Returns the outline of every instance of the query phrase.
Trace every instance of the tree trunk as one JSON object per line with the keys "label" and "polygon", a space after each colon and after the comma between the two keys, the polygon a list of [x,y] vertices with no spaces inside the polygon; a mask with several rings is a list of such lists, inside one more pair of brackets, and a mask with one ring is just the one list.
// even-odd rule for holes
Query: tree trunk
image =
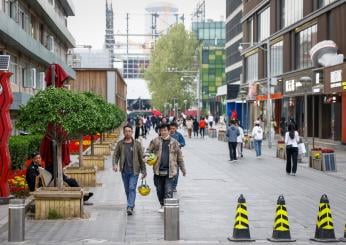
{"label": "tree trunk", "polygon": [[83,167],[84,163],[83,165],[83,134],[80,134],[79,139],[79,167]]}
{"label": "tree trunk", "polygon": [[100,142],[102,145],[103,141],[104,133],[101,133],[100,136]]}
{"label": "tree trunk", "polygon": [[58,170],[57,185],[58,189],[62,190],[63,188],[63,177],[62,160],[62,143],[59,142],[57,145],[57,158],[58,166]]}
{"label": "tree trunk", "polygon": [[91,135],[91,153],[89,154],[94,155],[94,135]]}

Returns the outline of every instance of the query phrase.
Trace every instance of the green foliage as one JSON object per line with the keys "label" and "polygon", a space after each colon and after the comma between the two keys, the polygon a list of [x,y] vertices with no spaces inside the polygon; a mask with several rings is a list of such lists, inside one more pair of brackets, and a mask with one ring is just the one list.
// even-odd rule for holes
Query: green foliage
{"label": "green foliage", "polygon": [[[197,69],[193,67],[194,63],[194,58],[198,44],[193,33],[186,32],[184,25],[180,24],[170,29],[170,31],[159,39],[155,48],[151,55],[151,59],[149,67],[145,72],[145,79],[148,81],[149,89],[152,95],[152,102],[154,107],[163,110],[164,103],[172,103],[174,97],[178,99],[176,101],[182,109],[184,105],[184,100],[188,100],[188,105],[195,99],[191,92],[194,91],[194,86],[193,78],[191,78],[192,73],[185,74],[181,73],[167,72],[168,68],[176,68],[180,71],[191,71]],[[183,78],[184,75],[190,75],[188,78]]]}
{"label": "green foliage", "polygon": [[62,219],[63,217],[62,215],[57,212],[57,210],[53,209],[49,209],[48,214],[48,219]]}
{"label": "green foliage", "polygon": [[29,157],[31,153],[40,151],[39,150],[40,144],[41,138],[42,140],[42,135],[26,135],[24,136],[21,135],[17,136],[11,136],[9,140],[9,148],[12,165],[12,169],[22,169],[25,162]]}

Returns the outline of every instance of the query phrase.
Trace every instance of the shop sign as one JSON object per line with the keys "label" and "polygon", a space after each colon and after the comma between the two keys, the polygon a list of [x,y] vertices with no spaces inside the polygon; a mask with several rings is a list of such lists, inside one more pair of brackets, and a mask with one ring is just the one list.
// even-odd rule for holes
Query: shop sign
{"label": "shop sign", "polygon": [[330,87],[333,88],[341,87],[342,85],[341,80],[342,82],[342,70],[335,70],[337,71],[330,72]]}
{"label": "shop sign", "polygon": [[286,81],[285,82],[285,91],[288,92],[294,92],[295,90],[295,80],[288,80]]}

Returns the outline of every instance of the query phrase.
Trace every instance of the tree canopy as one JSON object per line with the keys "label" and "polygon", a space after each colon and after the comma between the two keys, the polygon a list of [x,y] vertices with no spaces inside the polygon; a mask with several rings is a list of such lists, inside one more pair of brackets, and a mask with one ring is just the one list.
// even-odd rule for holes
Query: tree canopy
{"label": "tree canopy", "polygon": [[187,100],[190,105],[194,99],[194,80],[192,75],[197,75],[192,73],[172,72],[168,72],[170,68],[174,68],[178,71],[192,71],[196,69],[194,67],[196,51],[198,44],[193,33],[187,32],[183,24],[178,24],[171,28],[167,34],[160,37],[151,55],[150,65],[145,72],[145,78],[148,82],[149,91],[152,95],[152,102],[154,107],[163,110],[164,103],[172,103],[173,99],[176,98],[176,102],[180,105],[184,105],[183,101]]}

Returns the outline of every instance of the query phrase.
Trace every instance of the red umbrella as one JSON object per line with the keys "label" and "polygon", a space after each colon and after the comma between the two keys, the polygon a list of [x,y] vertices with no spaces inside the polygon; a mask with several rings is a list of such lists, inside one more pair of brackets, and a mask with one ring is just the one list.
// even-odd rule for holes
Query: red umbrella
{"label": "red umbrella", "polygon": [[[45,79],[47,86],[52,86],[54,81],[55,88],[62,88],[64,83],[69,76],[59,64],[51,64],[47,70],[45,75]],[[40,154],[42,159],[45,163],[47,168],[53,164],[53,143],[51,138],[46,134],[41,142],[40,149]],[[62,161],[63,167],[67,165],[71,162],[70,157],[69,147],[67,142],[64,142],[62,146]],[[58,128],[57,130],[59,134],[66,134],[65,130]],[[52,125],[48,125],[47,131],[53,130]]]}
{"label": "red umbrella", "polygon": [[152,110],[152,115],[155,116],[161,116],[162,114],[159,110],[155,109]]}

